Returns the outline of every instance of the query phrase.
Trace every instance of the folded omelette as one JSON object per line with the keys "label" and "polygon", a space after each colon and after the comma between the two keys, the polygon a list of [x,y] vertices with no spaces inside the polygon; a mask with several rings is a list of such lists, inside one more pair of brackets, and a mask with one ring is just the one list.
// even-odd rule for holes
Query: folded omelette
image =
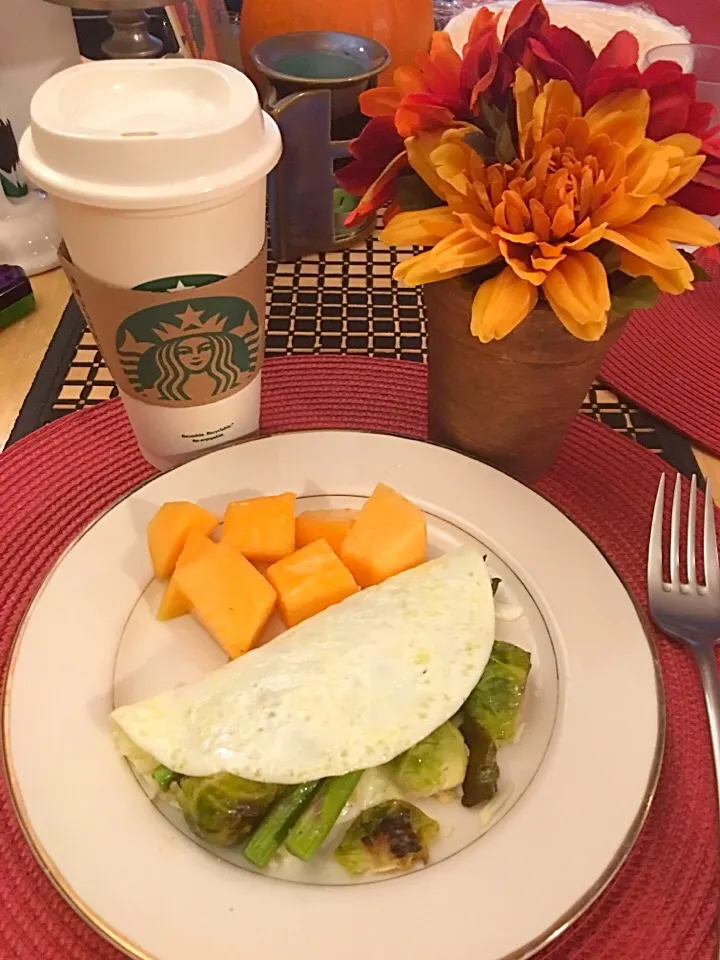
{"label": "folded omelette", "polygon": [[174,772],[188,776],[206,776],[224,771],[262,783],[297,784],[381,765],[409,749],[458,712],[485,669],[493,645],[495,620],[491,583],[483,555],[475,548],[461,548],[348,598],[196,682],[114,711],[111,720],[122,733],[128,755],[139,749]]}

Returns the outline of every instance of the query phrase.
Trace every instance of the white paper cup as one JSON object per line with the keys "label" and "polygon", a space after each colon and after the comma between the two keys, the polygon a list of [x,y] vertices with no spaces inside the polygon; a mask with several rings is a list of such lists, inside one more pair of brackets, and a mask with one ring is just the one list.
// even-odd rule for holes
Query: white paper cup
{"label": "white paper cup", "polygon": [[[72,68],[44,83],[32,101],[31,124],[19,148],[28,173],[51,197],[72,265],[71,279],[111,369],[118,364],[115,347],[140,342],[141,363],[117,370],[121,395],[145,458],[162,469],[259,428],[260,375],[244,371],[234,379],[229,370],[236,354],[225,361],[225,376],[212,378],[213,366],[202,369],[202,351],[211,356],[217,342],[229,357],[240,330],[251,326],[247,319],[235,320],[222,307],[236,291],[231,279],[201,287],[199,278],[236,278],[248,311],[259,329],[252,342],[259,370],[264,330],[264,281],[258,291],[265,241],[266,176],[280,158],[280,134],[273,120],[261,111],[254,86],[243,74],[223,64],[195,60],[105,61]],[[138,335],[138,321],[118,314],[144,296],[143,307],[170,301],[163,314],[153,307],[147,338]],[[168,351],[183,383],[152,380],[161,365],[166,372]],[[155,292],[128,295],[139,286]],[[123,340],[125,326],[136,339]],[[253,295],[245,292],[251,272]],[[186,356],[178,361],[180,340]],[[160,294],[164,286],[178,292]],[[218,292],[224,300],[210,300]]]}

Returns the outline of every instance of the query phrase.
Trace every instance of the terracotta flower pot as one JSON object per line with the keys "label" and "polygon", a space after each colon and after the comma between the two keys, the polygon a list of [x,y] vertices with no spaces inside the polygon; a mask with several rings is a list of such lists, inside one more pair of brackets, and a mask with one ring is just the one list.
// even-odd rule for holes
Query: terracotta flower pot
{"label": "terracotta flower pot", "polygon": [[611,318],[606,334],[598,342],[584,342],[570,335],[547,306],[538,307],[505,339],[483,344],[469,332],[473,291],[458,278],[424,286],[427,321],[429,389],[428,402],[430,439],[466,452],[530,484],[541,477],[552,465],[564,437],[607,353],[619,337],[628,318]]}

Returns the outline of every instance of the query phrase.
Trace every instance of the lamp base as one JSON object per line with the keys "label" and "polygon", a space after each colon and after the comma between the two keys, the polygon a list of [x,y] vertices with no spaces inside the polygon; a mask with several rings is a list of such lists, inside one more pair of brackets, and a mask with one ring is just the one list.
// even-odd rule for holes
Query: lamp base
{"label": "lamp base", "polygon": [[103,52],[112,59],[141,58],[159,58],[163,52],[163,43],[151,34],[148,29],[149,18],[145,10],[121,10],[113,9],[108,16],[108,21],[113,29],[113,34],[102,45]]}

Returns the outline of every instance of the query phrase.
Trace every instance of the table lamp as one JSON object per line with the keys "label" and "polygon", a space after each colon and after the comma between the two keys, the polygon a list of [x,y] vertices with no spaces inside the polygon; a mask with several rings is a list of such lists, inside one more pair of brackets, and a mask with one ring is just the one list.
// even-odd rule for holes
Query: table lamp
{"label": "table lamp", "polygon": [[[137,58],[152,58],[161,57],[163,50],[162,42],[150,34],[148,27],[149,19],[145,9],[152,4],[146,0],[46,0],[48,2],[70,7],[80,6],[84,9],[108,12],[108,20],[113,30],[112,36],[102,43],[102,48],[105,54],[112,59]],[[174,5],[179,0],[164,0],[163,6]]]}

